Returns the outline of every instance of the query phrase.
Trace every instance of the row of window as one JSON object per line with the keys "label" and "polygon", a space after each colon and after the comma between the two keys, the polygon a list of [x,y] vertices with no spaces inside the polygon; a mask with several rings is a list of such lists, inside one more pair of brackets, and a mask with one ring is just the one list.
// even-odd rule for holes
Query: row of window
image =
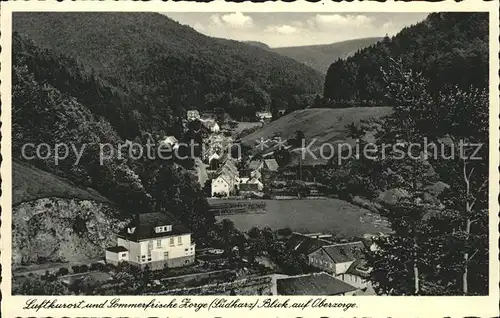
{"label": "row of window", "polygon": [[172,231],[172,225],[166,225],[168,226],[164,226],[156,227],[156,232],[158,233],[163,232],[167,232]]}
{"label": "row of window", "polygon": [[334,264],[330,262],[325,261],[320,259],[312,258],[310,258],[310,263],[313,264],[322,265],[320,266],[328,267],[333,269],[334,268]]}
{"label": "row of window", "polygon": [[[146,255],[148,256],[144,255],[140,256],[137,257],[139,263],[140,262],[148,262],[152,261],[152,257],[151,254]],[[164,259],[168,259],[169,253],[170,252],[164,252]]]}
{"label": "row of window", "polygon": [[[172,236],[169,240],[169,245],[171,246],[175,246],[175,238],[173,237]],[[157,240],[156,242],[156,246],[157,248],[161,248],[162,246],[162,240]],[[183,244],[181,235],[178,237],[177,238],[177,245],[181,245]],[[149,241],[148,244],[148,250],[152,250],[153,248],[153,241]]]}

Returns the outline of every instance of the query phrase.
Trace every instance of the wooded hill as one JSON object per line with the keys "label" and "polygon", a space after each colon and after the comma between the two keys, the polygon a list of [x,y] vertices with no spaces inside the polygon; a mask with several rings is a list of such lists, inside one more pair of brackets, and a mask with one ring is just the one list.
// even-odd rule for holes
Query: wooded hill
{"label": "wooded hill", "polygon": [[364,49],[345,60],[339,60],[333,63],[328,70],[325,82],[323,107],[374,106],[389,104],[384,91],[385,85],[382,76],[381,68],[387,69],[392,59],[402,60],[404,68],[419,72],[429,80],[428,90],[432,93],[440,90],[447,86],[457,86],[464,89],[474,86],[478,88],[486,88],[488,84],[488,77],[483,75],[488,73],[488,36],[489,30],[487,13],[450,13],[431,13],[425,20],[413,26],[405,28],[392,38],[386,37],[379,43]]}
{"label": "wooded hill", "polygon": [[[324,77],[318,72],[291,59],[255,46],[235,41],[213,38],[203,35],[160,14],[152,13],[61,13],[16,13],[13,17],[13,30],[30,39],[39,47],[48,48],[55,54],[60,65],[61,54],[67,57],[63,61],[64,68],[81,69],[95,81],[101,94],[86,97],[98,99],[92,103],[102,104],[103,94],[112,101],[112,105],[100,105],[108,108],[106,116],[122,137],[131,137],[147,127],[153,130],[177,126],[175,117],[183,116],[185,109],[211,109],[222,106],[234,119],[253,116],[255,111],[269,107],[277,109],[288,107],[290,99],[299,100],[304,104],[293,106],[301,109],[309,104],[313,95],[321,91]],[[62,79],[62,75],[53,73],[49,81],[73,81],[67,90],[79,87],[78,78]],[[41,62],[29,64],[39,69]]]}
{"label": "wooded hill", "polygon": [[364,48],[374,44],[383,39],[379,37],[371,37],[369,38],[365,38],[343,41],[330,44],[316,45],[310,45],[272,48],[272,50],[284,56],[287,56],[315,69],[325,75],[329,67],[333,62],[339,59],[345,59],[354,54],[358,51]]}

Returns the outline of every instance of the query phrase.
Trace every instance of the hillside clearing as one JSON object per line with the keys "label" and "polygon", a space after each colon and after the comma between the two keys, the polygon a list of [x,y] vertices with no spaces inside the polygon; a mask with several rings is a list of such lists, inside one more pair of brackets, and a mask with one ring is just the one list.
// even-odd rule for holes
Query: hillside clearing
{"label": "hillside clearing", "polygon": [[31,201],[42,198],[51,197],[74,199],[89,200],[106,203],[110,203],[110,201],[92,189],[84,189],[72,184],[68,181],[64,179],[26,164],[13,161],[12,166],[12,173],[13,177],[12,186],[12,204],[16,205],[23,202]]}

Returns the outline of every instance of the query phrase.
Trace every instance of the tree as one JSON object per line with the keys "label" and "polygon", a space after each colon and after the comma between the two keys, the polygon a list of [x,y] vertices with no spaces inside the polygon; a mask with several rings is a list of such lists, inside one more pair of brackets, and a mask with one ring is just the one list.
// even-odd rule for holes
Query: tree
{"label": "tree", "polygon": [[[378,239],[379,250],[368,257],[374,269],[371,278],[379,292],[389,294],[469,294],[471,285],[474,293],[486,293],[488,254],[487,250],[488,206],[486,186],[488,181],[487,144],[488,138],[487,125],[488,119],[487,94],[477,89],[463,91],[457,88],[444,90],[434,95],[427,94],[425,80],[409,71],[404,71],[400,63],[393,61],[393,66],[384,76],[388,84],[388,96],[394,99],[396,105],[394,113],[386,119],[377,134],[378,142],[401,145],[407,154],[414,158],[412,163],[404,158],[396,160],[393,151],[381,161],[383,168],[379,177],[389,187],[396,186],[407,191],[407,195],[396,203],[386,208],[384,213],[390,221],[395,234]],[[422,143],[423,138],[433,141],[447,141],[441,149],[410,152],[409,145]],[[451,189],[443,191],[438,198],[431,196],[425,185],[434,183],[439,177],[449,185]],[[478,160],[472,160],[472,150],[470,146],[476,143],[484,144]],[[446,157],[444,151],[461,150],[458,156]],[[429,172],[429,167],[434,167],[437,173],[433,176]],[[460,147],[464,143],[469,146]]]}
{"label": "tree", "polygon": [[67,293],[67,289],[61,282],[56,280],[51,282],[47,281],[42,281],[41,279],[34,277],[29,277],[22,280],[20,283],[16,282],[13,285],[13,294],[22,295],[63,295]]}
{"label": "tree", "polygon": [[296,130],[292,138],[288,140],[288,144],[292,145],[291,146],[296,148],[301,147],[305,144],[305,135],[303,131],[299,130]]}
{"label": "tree", "polygon": [[[484,269],[488,267],[488,181],[489,171],[488,162],[489,148],[488,143],[489,137],[488,126],[489,120],[488,95],[486,91],[473,88],[465,91],[455,87],[440,94],[434,112],[443,115],[439,116],[440,126],[433,129],[436,138],[445,137],[449,145],[443,150],[447,153],[456,152],[454,156],[445,160],[435,160],[435,165],[446,183],[451,185],[450,189],[442,194],[442,199],[448,213],[453,219],[453,224],[460,224],[452,230],[452,234],[458,245],[463,247],[461,251],[463,259],[461,274],[462,292],[465,296],[471,292],[469,285],[473,284],[472,293],[487,293],[487,276]],[[475,269],[477,273],[470,274],[470,267]],[[446,106],[447,112],[442,111]]]}

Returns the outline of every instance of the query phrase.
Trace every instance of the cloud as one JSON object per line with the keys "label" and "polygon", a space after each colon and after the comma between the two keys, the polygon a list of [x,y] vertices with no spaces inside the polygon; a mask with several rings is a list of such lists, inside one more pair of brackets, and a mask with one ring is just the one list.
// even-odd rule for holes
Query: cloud
{"label": "cloud", "polygon": [[210,17],[210,22],[209,22],[211,26],[222,27],[229,27],[239,29],[244,29],[253,27],[253,21],[251,17],[243,14],[240,12],[233,13],[220,15],[215,14]]}
{"label": "cloud", "polygon": [[372,27],[373,21],[374,23],[374,18],[359,14],[357,15],[326,14],[317,14],[306,22],[311,27],[315,27],[323,30],[328,29],[351,28],[361,28],[359,27],[367,28]]}
{"label": "cloud", "polygon": [[290,25],[284,24],[285,25],[273,26],[268,26],[265,30],[266,32],[283,34],[284,35],[292,34],[298,32],[298,29],[295,27]]}
{"label": "cloud", "polygon": [[193,26],[194,29],[199,32],[204,32],[206,28],[204,28],[206,27],[202,25],[204,24],[199,23],[195,23]]}

